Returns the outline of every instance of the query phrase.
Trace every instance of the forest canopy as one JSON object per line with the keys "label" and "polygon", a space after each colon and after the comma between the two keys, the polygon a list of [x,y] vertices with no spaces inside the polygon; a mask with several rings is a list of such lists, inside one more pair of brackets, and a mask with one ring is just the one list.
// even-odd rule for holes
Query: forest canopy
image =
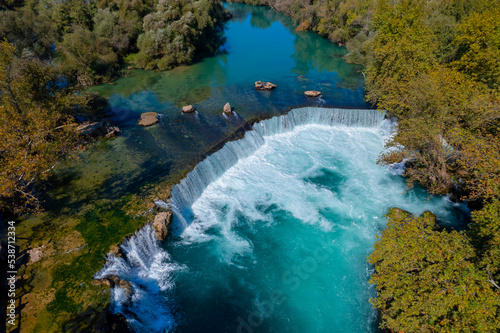
{"label": "forest canopy", "polygon": [[229,16],[219,1],[205,0],[190,1],[184,0],[69,0],[65,1],[47,0],[30,0],[21,2],[13,1],[4,1],[0,6],[0,40],[5,39],[16,46],[16,55],[32,55],[42,60],[50,60],[58,64],[63,72],[76,76],[81,85],[86,86],[111,80],[123,74],[126,63],[149,69],[166,69],[195,61],[208,54],[212,54],[218,50],[222,25]]}
{"label": "forest canopy", "polygon": [[[387,151],[378,159],[381,164],[404,162],[408,185],[420,184],[434,194],[449,194],[451,199],[467,201],[473,212],[467,230],[457,231],[442,229],[430,213],[415,217],[397,210],[389,211],[387,229],[382,233],[369,260],[376,269],[371,281],[377,285],[377,296],[372,302],[381,312],[381,326],[392,331],[457,332],[498,332],[500,328],[500,89],[500,0],[239,0],[248,3],[268,6],[292,16],[301,30],[311,30],[347,48],[346,60],[364,66],[366,99],[389,116],[397,118],[398,132],[387,143]],[[0,176],[5,180],[0,185],[0,203],[17,213],[41,205],[33,191],[34,183],[45,179],[54,165],[63,157],[79,151],[80,143],[74,130],[78,119],[90,117],[94,97],[80,92],[87,86],[111,80],[121,75],[128,64],[148,69],[167,69],[194,61],[217,50],[221,26],[227,15],[219,1],[155,0],[28,0],[22,1],[2,0],[0,4],[0,138]]]}

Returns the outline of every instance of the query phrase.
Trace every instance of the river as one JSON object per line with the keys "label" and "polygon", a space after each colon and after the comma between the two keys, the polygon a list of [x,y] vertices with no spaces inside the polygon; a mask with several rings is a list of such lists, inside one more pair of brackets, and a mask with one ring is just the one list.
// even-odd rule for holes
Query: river
{"label": "river", "polygon": [[[98,91],[109,97],[117,120],[127,128],[118,151],[125,154],[129,150],[148,159],[135,172],[146,172],[149,178],[159,178],[200,160],[212,148],[222,142],[245,122],[273,117],[256,124],[242,139],[228,143],[197,166],[171,193],[175,216],[173,230],[163,245],[154,240],[151,227],[146,227],[122,245],[125,258],[112,257],[97,277],[113,274],[131,282],[130,295],[118,286],[112,290],[112,311],[123,313],[136,332],[377,332],[377,315],[368,301],[376,292],[368,282],[373,269],[366,261],[378,234],[385,226],[384,214],[394,205],[417,215],[431,209],[443,225],[451,226],[460,220],[463,208],[444,197],[434,197],[418,187],[407,191],[400,168],[378,166],[376,160],[395,126],[378,111],[368,110],[363,98],[363,81],[358,68],[343,61],[345,50],[310,32],[296,32],[290,19],[267,8],[231,4],[226,7],[234,14],[224,33],[226,40],[219,54],[196,64],[164,72],[134,70],[114,84],[97,87]],[[161,115],[160,124],[149,129],[136,126],[138,114],[153,110]],[[279,86],[273,91],[256,91],[252,83],[257,80],[271,81]],[[222,116],[222,107],[228,101],[234,109],[233,116]],[[194,103],[197,113],[181,114],[180,107]],[[320,90],[322,97],[306,98],[304,90]]]}

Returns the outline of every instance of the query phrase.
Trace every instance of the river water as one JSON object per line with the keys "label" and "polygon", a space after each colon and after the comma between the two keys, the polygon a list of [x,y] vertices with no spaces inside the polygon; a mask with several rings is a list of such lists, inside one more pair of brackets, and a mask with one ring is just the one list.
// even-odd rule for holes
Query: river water
{"label": "river water", "polygon": [[[386,139],[393,133],[394,125],[376,110],[364,110],[362,79],[357,68],[342,61],[344,50],[309,32],[296,33],[291,20],[266,8],[232,4],[226,7],[234,14],[224,33],[227,39],[220,54],[196,64],[165,72],[132,71],[113,85],[100,86],[96,89],[109,97],[118,122],[131,129],[114,151],[134,151],[139,156],[151,156],[135,172],[149,172],[149,178],[161,177],[195,161],[247,121],[275,117],[258,123],[240,140],[231,142],[199,164],[171,193],[175,216],[173,230],[163,245],[156,241],[149,226],[121,245],[126,258],[111,257],[96,277],[101,278],[113,274],[131,282],[130,294],[118,287],[112,290],[112,311],[124,314],[136,332],[377,332],[377,315],[368,300],[376,294],[368,281],[373,269],[366,261],[378,234],[385,226],[384,214],[394,205],[417,215],[430,209],[445,227],[455,225],[463,219],[464,207],[452,203],[445,197],[434,197],[418,187],[407,191],[399,166],[385,167],[375,164]],[[136,126],[139,113],[154,110],[161,115],[161,124],[145,129]],[[255,80],[269,80],[279,85],[273,92],[256,91],[252,85]],[[233,117],[222,116],[222,106],[229,101],[235,110]],[[198,111],[194,114],[181,114],[180,106],[193,103]],[[304,90],[321,90],[322,98],[305,98]],[[290,108],[303,107],[283,116]]]}
{"label": "river water", "polygon": [[417,215],[429,210],[436,214],[441,224],[450,227],[463,220],[465,208],[452,202],[445,197],[433,197],[418,187],[408,191],[398,166],[384,167],[375,164],[385,141],[393,132],[393,124],[376,110],[351,110],[308,107],[293,110],[287,115],[259,122],[239,141],[231,142],[199,164],[185,179],[172,190],[172,205],[175,217],[171,235],[162,246],[155,239],[151,227],[142,230],[123,245],[124,258],[111,257],[97,278],[114,275],[131,282],[130,294],[118,287],[112,290],[113,311],[123,313],[137,332],[377,332],[377,315],[368,302],[374,295],[374,288],[368,282],[373,269],[366,261],[378,234],[385,226],[384,214],[392,207],[396,206]]}

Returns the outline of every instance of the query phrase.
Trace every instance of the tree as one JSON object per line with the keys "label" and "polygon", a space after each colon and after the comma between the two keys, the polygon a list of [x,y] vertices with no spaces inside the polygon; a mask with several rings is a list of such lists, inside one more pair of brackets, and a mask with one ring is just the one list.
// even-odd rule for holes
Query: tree
{"label": "tree", "polygon": [[441,230],[436,223],[435,216],[428,212],[416,218],[404,211],[394,208],[387,214],[388,224],[374,247],[374,251],[369,258],[369,262],[375,265],[375,271],[370,281],[377,287],[377,297],[372,300],[373,305],[381,311],[382,317],[381,327],[396,332],[494,332],[500,328],[500,290],[496,290],[490,282],[487,274],[473,263],[475,253],[464,234],[456,231]]}
{"label": "tree", "polygon": [[15,58],[15,46],[3,40],[0,44],[0,91],[2,91],[0,107],[0,174],[1,181],[0,188],[0,199],[2,210],[17,214],[29,211],[38,211],[41,207],[41,203],[34,187],[35,183],[39,184],[49,176],[54,166],[63,158],[77,154],[81,143],[76,131],[75,117],[88,114],[91,105],[97,105],[96,97],[75,92],[79,89],[53,65],[31,58]]}
{"label": "tree", "polygon": [[471,224],[470,232],[473,244],[477,250],[478,259],[478,265],[486,271],[490,282],[500,291],[500,202],[497,197],[490,202],[486,204],[481,210],[473,212],[473,221]]}
{"label": "tree", "polygon": [[476,12],[471,14],[466,20],[457,26],[457,34],[453,43],[458,47],[457,51],[456,60],[451,64],[456,68],[465,73],[474,79],[485,83],[494,88],[500,88],[500,10],[498,6],[480,13]]}
{"label": "tree", "polygon": [[184,0],[159,0],[156,12],[144,16],[143,28],[144,32],[139,36],[137,44],[140,52],[134,58],[135,63],[142,68],[151,69],[158,68],[162,70],[171,68],[181,64],[186,64],[194,61],[197,55],[207,53],[214,53],[218,48],[217,38],[216,34],[224,17],[224,13],[221,3],[207,0],[190,1]]}
{"label": "tree", "polygon": [[43,59],[47,59],[51,52],[51,46],[56,41],[57,35],[57,31],[55,26],[51,21],[49,9],[44,8],[35,4],[31,4],[14,10],[10,10],[0,11],[0,41],[5,38],[16,45],[18,55],[28,52],[33,54]]}

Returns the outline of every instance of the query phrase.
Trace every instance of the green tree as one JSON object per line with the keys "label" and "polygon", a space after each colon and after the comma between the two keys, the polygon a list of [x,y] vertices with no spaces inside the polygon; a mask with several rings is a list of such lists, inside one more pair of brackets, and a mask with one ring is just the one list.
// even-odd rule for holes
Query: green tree
{"label": "green tree", "polygon": [[500,88],[500,10],[497,6],[480,13],[474,12],[463,22],[457,26],[457,34],[453,43],[458,47],[456,57],[458,58],[451,64],[456,68],[465,73],[476,80],[483,82],[494,88]]}
{"label": "green tree", "polygon": [[377,298],[372,300],[373,305],[381,311],[382,317],[381,327],[394,332],[493,332],[500,329],[500,292],[490,283],[488,275],[473,263],[475,253],[464,234],[454,231],[441,230],[436,223],[435,216],[428,212],[417,218],[397,208],[389,210],[387,227],[375,245],[374,251],[369,258],[369,262],[375,265],[375,272],[370,281],[377,287]]}
{"label": "green tree", "polygon": [[224,16],[222,5],[218,1],[200,0],[196,1],[178,0],[160,0],[156,6],[157,11],[144,17],[143,27],[144,31],[139,37],[137,43],[139,51],[134,60],[137,65],[143,68],[150,69],[158,68],[164,70],[182,64],[190,63],[195,60],[197,54],[212,53],[217,50],[218,46],[216,33]]}
{"label": "green tree", "polygon": [[0,11],[0,40],[6,39],[16,45],[16,53],[19,55],[24,52],[33,54],[43,59],[47,59],[50,56],[52,44],[57,40],[57,34],[56,27],[52,24],[51,19],[50,7],[45,8],[36,4],[32,4],[13,10]]}

